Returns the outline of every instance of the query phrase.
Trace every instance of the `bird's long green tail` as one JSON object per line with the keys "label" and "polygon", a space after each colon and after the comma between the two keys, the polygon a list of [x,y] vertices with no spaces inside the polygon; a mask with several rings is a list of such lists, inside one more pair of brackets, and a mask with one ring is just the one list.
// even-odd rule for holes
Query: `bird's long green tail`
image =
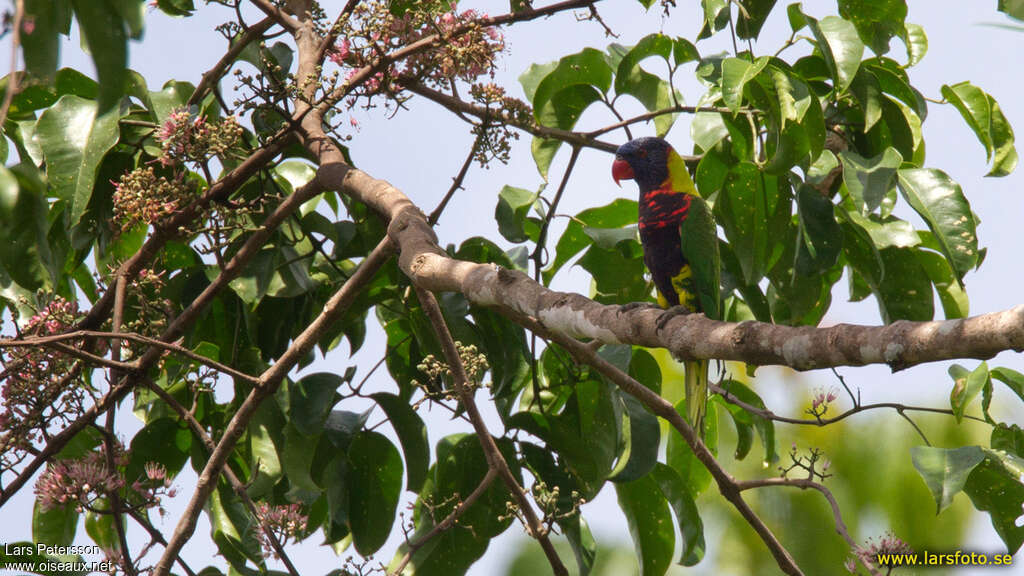
{"label": "bird's long green tail", "polygon": [[710,361],[706,360],[692,360],[684,362],[685,376],[685,387],[687,410],[689,421],[698,435],[703,437],[703,422],[707,407],[708,373]]}

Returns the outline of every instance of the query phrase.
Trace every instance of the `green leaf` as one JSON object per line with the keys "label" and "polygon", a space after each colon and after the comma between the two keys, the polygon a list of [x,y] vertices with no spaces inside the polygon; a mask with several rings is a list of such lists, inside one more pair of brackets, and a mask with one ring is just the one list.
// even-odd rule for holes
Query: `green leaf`
{"label": "green leaf", "polygon": [[[666,455],[666,462],[680,477],[686,485],[687,489],[695,498],[710,486],[712,480],[709,472],[697,458],[690,447],[676,430],[670,429],[668,436]],[[705,444],[712,453],[717,455],[718,424],[717,410],[709,410],[705,417]],[[685,417],[686,411],[685,398],[675,405],[676,410]]]}
{"label": "green leaf", "polygon": [[988,176],[1006,176],[1014,170],[1018,158],[1014,143],[1013,130],[993,97],[966,81],[952,86],[943,85],[941,89],[942,94],[960,113],[985,148],[987,157],[993,164]]}
{"label": "green leaf", "polygon": [[915,446],[910,449],[913,464],[925,482],[937,505],[937,513],[949,506],[954,496],[963,489],[968,477],[975,468],[986,456],[979,446],[966,446],[954,449],[947,449],[924,446]]}
{"label": "green leaf", "polygon": [[543,277],[545,284],[549,283],[557,271],[576,255],[592,243],[583,227],[606,228],[620,228],[627,225],[636,223],[638,211],[637,201],[619,198],[604,206],[585,210],[577,214],[569,223],[556,244],[555,257],[549,267],[543,271]]}
{"label": "green leaf", "polygon": [[278,454],[284,451],[285,447],[283,432],[286,423],[280,408],[273,402],[263,402],[256,410],[248,426],[248,435],[252,460],[251,467],[256,477],[251,481],[247,491],[252,498],[260,498],[265,494],[282,478],[283,472],[282,465]]}
{"label": "green leaf", "polygon": [[874,245],[870,235],[862,228],[850,220],[843,222],[843,252],[849,264],[866,283],[876,298],[883,321],[887,324],[900,319],[923,321],[933,319],[934,305],[930,279],[915,255],[916,249],[893,247],[879,249]]}
{"label": "green leaf", "polygon": [[985,460],[975,468],[968,478],[964,488],[976,509],[989,513],[993,527],[1006,545],[1009,554],[1015,554],[1024,542],[1024,527],[1021,523],[1022,508],[1024,508],[1024,484],[1021,479],[1024,474],[1024,460],[1005,451],[980,448],[986,455]]}
{"label": "green leaf", "polygon": [[650,475],[631,482],[615,484],[619,505],[625,515],[634,544],[642,576],[662,576],[670,566],[675,544],[675,536],[670,514],[666,500],[659,487]]}
{"label": "green leaf", "polygon": [[834,207],[830,199],[824,196],[814,188],[802,183],[797,190],[798,219],[801,239],[796,260],[796,271],[798,275],[811,276],[831,268],[837,261],[842,248],[842,233],[839,225],[836,221]]}
{"label": "green leaf", "polygon": [[766,220],[766,199],[761,172],[753,163],[744,161],[732,167],[727,175],[724,187],[719,195],[714,207],[715,217],[722,227],[742,270],[744,283],[748,285],[756,284],[764,273],[768,244]]}
{"label": "green leaf", "polygon": [[93,191],[97,169],[104,155],[118,142],[121,111],[115,108],[100,113],[97,103],[72,95],[65,95],[39,118],[35,133],[46,159],[48,180],[58,196],[70,205],[70,226],[77,226],[88,205]]}
{"label": "green leaf", "polygon": [[722,97],[724,102],[735,114],[743,102],[743,93],[745,85],[763,71],[769,62],[769,57],[760,57],[752,63],[744,59],[738,58],[726,58],[722,63]]}
{"label": "green leaf", "polygon": [[495,219],[498,223],[499,231],[504,238],[513,243],[524,242],[532,237],[524,228],[528,225],[532,225],[534,238],[539,231],[537,225],[527,221],[527,215],[538,199],[538,194],[527,190],[506,185],[498,194],[498,203],[495,210]]}
{"label": "green leaf", "polygon": [[986,384],[990,384],[989,370],[986,362],[982,362],[976,369],[970,371],[957,364],[950,366],[949,373],[955,382],[950,394],[950,402],[953,412],[958,424],[961,423],[966,409],[978,395]]}
{"label": "green leaf", "polygon": [[685,484],[674,469],[659,462],[651,474],[662,494],[670,505],[674,513],[682,535],[682,547],[678,564],[685,566],[693,566],[700,562],[704,556],[706,547],[702,521],[692,495],[688,491]]}
{"label": "green leaf", "polygon": [[645,409],[638,400],[628,395],[620,395],[624,409],[621,413],[621,421],[622,441],[624,448],[615,467],[609,475],[608,479],[614,482],[628,482],[646,475],[657,463],[661,433],[657,418]]}
{"label": "green leaf", "polygon": [[890,39],[901,32],[905,28],[903,24],[907,14],[906,0],[839,0],[838,4],[839,14],[845,19],[853,23],[862,41],[870,47],[872,51],[879,55],[885,54],[889,49]]}
{"label": "green leaf", "polygon": [[975,219],[968,202],[959,185],[943,172],[936,169],[900,169],[898,173],[899,188],[910,205],[923,218],[934,235],[942,254],[947,258],[961,283],[964,275],[978,264],[979,258]]}
{"label": "green leaf", "polygon": [[209,519],[213,541],[221,555],[236,569],[244,569],[247,560],[253,561],[262,560],[261,549],[256,537],[257,526],[239,497],[224,482],[220,482],[211,494],[206,510]]}
{"label": "green leaf", "polygon": [[923,27],[919,25],[910,23],[905,23],[905,31],[901,36],[907,49],[908,61],[907,67],[914,66],[920,62],[927,52],[928,46],[928,42],[926,34]]}
{"label": "green leaf", "polygon": [[347,476],[349,495],[349,524],[356,550],[364,556],[374,553],[384,544],[391,531],[401,490],[403,469],[401,458],[397,448],[384,436],[375,432],[364,431],[354,437],[348,451],[349,470]]}
{"label": "green leaf", "polygon": [[336,390],[342,385],[344,378],[334,373],[321,372],[307,375],[297,382],[289,383],[287,387],[288,401],[286,413],[289,421],[302,434],[310,436],[322,433],[326,422],[335,401]]}
{"label": "green leaf", "polygon": [[[669,83],[660,77],[645,71],[638,64],[650,56],[660,56],[667,65],[677,43],[664,34],[651,34],[641,39],[634,47],[628,49],[621,47],[625,52],[617,67],[614,84],[616,94],[629,94],[637,98],[649,112],[669,108],[674,104]],[[676,114],[663,114],[654,119],[657,136],[664,136],[670,129],[676,118]],[[687,58],[688,54],[681,54],[680,57]],[[686,52],[685,46],[680,51]]]}
{"label": "green leaf", "polygon": [[[538,74],[546,69],[545,67],[531,68],[520,80],[532,101],[535,118],[540,124],[568,130],[573,128],[585,109],[592,103],[600,99],[611,88],[613,71],[602,52],[592,48],[586,48],[582,52],[564,57],[538,82],[532,96],[529,92]],[[535,138],[532,146],[535,161],[542,176],[546,178],[548,168],[561,142]]]}
{"label": "green leaf", "polygon": [[1024,1],[1020,0],[999,0],[997,7],[998,10],[1018,20],[1024,20]]}
{"label": "green leaf", "polygon": [[844,181],[857,208],[863,214],[874,212],[881,204],[884,198],[893,185],[897,170],[902,162],[902,158],[896,150],[890,147],[882,155],[867,159],[851,151],[844,151],[839,154],[843,167],[843,175]]}
{"label": "green leaf", "polygon": [[1002,382],[1008,387],[1024,402],[1024,374],[1008,368],[1002,367],[997,367],[990,370],[991,377]]}
{"label": "green leaf", "polygon": [[67,546],[73,543],[80,514],[76,512],[73,503],[43,511],[38,498],[34,505],[32,516],[32,540],[37,543],[59,546]]}
{"label": "green leaf", "polygon": [[819,21],[811,17],[803,15],[817,42],[818,47],[835,82],[835,89],[837,93],[842,93],[847,89],[855,77],[860,64],[864,46],[860,39],[856,28],[851,22],[835,16],[829,16]]}
{"label": "green leaf", "polygon": [[20,37],[26,69],[31,77],[47,84],[53,80],[59,60],[60,34],[67,34],[71,18],[71,9],[69,0],[24,0],[24,14],[26,18],[31,18],[34,26],[31,34],[22,33]]}
{"label": "green leaf", "polygon": [[736,32],[739,37],[744,39],[751,38],[756,39],[760,32],[765,21],[776,3],[776,0],[740,0],[738,4],[741,8],[738,12],[738,16],[736,26]]}
{"label": "green leaf", "polygon": [[956,278],[948,262],[940,253],[924,250],[915,250],[915,255],[934,286],[939,296],[944,313],[946,319],[966,318],[969,314],[969,300],[967,294]]}
{"label": "green leaf", "polygon": [[709,37],[714,33],[725,28],[728,24],[730,20],[730,12],[728,8],[728,4],[726,0],[700,0],[704,11],[704,21],[698,36],[698,40],[702,40]]}
{"label": "green leaf", "polygon": [[[899,247],[908,248],[921,244],[919,233],[915,231],[910,223],[890,215],[884,218],[874,214],[864,216],[857,212],[849,212],[839,208],[841,216],[855,224],[866,232],[873,245],[879,250],[890,247]],[[941,259],[941,255],[935,254]]]}
{"label": "green leaf", "polygon": [[[119,551],[121,549],[114,524],[114,516],[111,514],[99,514],[90,510],[85,513],[84,525],[87,533],[93,542],[105,550]],[[103,503],[98,505],[98,509],[104,509],[109,510],[108,505],[104,499]]]}
{"label": "green leaf", "polygon": [[597,552],[597,545],[585,519],[580,514],[572,518],[558,522],[573,551],[576,558],[580,576],[588,576],[593,567]]}
{"label": "green leaf", "polygon": [[111,3],[91,0],[72,0],[76,17],[94,63],[96,67],[100,91],[98,99],[99,109],[103,114],[115,107],[121,99],[126,87],[128,55],[127,37],[124,20]]}
{"label": "green leaf", "polygon": [[401,444],[407,470],[406,489],[415,492],[419,492],[426,478],[429,465],[429,455],[430,451],[426,427],[422,420],[409,404],[397,396],[382,392],[371,394],[371,397],[385,413]]}
{"label": "green leaf", "polygon": [[[767,467],[779,459],[776,448],[774,425],[773,421],[757,414],[746,412],[749,416],[749,420],[759,435],[764,451],[764,456],[762,463]],[[730,395],[745,403],[760,409],[765,409],[765,404],[758,394],[748,386],[736,380],[729,379],[721,382],[721,387]]]}
{"label": "green leaf", "polygon": [[[51,284],[52,255],[47,237],[48,226],[45,186],[39,179],[38,171],[30,164],[23,163],[11,168],[0,167],[0,267],[21,289],[34,290]],[[4,293],[5,297],[10,296],[17,302],[17,295]],[[11,285],[10,290],[19,291]]]}
{"label": "green leaf", "polygon": [[157,6],[165,13],[172,16],[190,16],[193,10],[195,10],[193,0],[157,0]]}

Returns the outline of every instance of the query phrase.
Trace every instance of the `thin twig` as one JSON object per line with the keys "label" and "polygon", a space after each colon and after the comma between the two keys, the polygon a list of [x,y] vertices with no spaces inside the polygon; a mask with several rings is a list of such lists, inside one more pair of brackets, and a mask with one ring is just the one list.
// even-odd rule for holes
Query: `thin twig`
{"label": "thin twig", "polygon": [[20,46],[20,37],[21,29],[24,13],[24,0],[15,0],[15,11],[13,19],[13,25],[10,66],[10,72],[8,76],[8,81],[2,104],[0,104],[0,127],[4,124],[10,106],[19,87],[19,71],[17,70],[18,58],[18,53]]}
{"label": "thin twig", "polygon": [[497,477],[498,473],[495,468],[489,468],[482,480],[468,497],[462,501],[439,523],[432,527],[429,531],[414,542],[407,541],[405,554],[393,570],[388,575],[397,576],[401,574],[416,552],[433,538],[452,527],[460,516],[482,496]]}
{"label": "thin twig", "polygon": [[548,537],[547,530],[537,516],[528,497],[509,467],[489,431],[476,405],[465,369],[436,299],[432,293],[417,287],[416,292],[424,312],[434,328],[453,378],[453,386],[473,426],[489,466],[497,471],[517,502],[526,521],[529,534],[539,542],[554,573],[560,576],[568,575],[567,571]]}
{"label": "thin twig", "polygon": [[593,367],[627,393],[635,397],[656,415],[669,422],[687,443],[698,460],[707,468],[724,498],[732,504],[763,541],[783,572],[791,576],[803,576],[802,572],[791,555],[764,522],[742,498],[738,481],[721,466],[692,428],[669,402],[598,355],[595,350],[579,341],[555,331],[550,331],[534,319],[520,314],[508,314],[518,323],[531,330],[544,335],[564,348],[579,360]]}
{"label": "thin twig", "polygon": [[456,191],[462,188],[462,185],[477,151],[476,147],[478,141],[476,139],[458,173],[454,179],[452,185],[439,203],[431,213],[427,219],[428,223],[432,226],[436,224],[444,210]]}
{"label": "thin twig", "polygon": [[[123,508],[122,501],[117,489],[109,492],[110,504],[110,509],[113,516],[113,522],[121,549],[121,557],[123,570],[127,576],[135,576],[136,572],[131,556],[122,520]],[[115,454],[116,445],[115,426],[116,410],[109,410],[106,414],[105,426],[103,430],[106,466],[108,471],[116,471]],[[127,282],[124,276],[118,276],[115,283],[115,300],[112,321],[112,329],[117,332],[122,324],[127,286]],[[121,356],[121,340],[113,340],[111,348],[111,359],[116,362],[120,362]],[[121,379],[121,375],[119,370],[111,368],[109,379],[112,386]]]}
{"label": "thin twig", "polygon": [[360,292],[389,258],[395,249],[388,238],[384,238],[360,265],[353,275],[325,304],[324,309],[293,342],[278,361],[261,374],[259,383],[253,388],[232,417],[199,476],[195,490],[179,521],[163,555],[154,568],[152,576],[167,576],[174,558],[194,532],[198,517],[216,485],[216,480],[239,439],[247,428],[248,423],[263,400],[273,394],[289,371],[306,356],[316,343],[345,312]]}
{"label": "thin twig", "polygon": [[237,37],[223,56],[210,70],[203,74],[199,83],[187,102],[186,108],[198,103],[206,94],[223,76],[228,69],[236,60],[239,54],[251,43],[261,37],[271,27],[277,22],[276,18],[268,16],[245,30],[242,34]]}
{"label": "thin twig", "polygon": [[[757,479],[737,482],[740,491],[763,487],[780,486],[789,486],[804,489],[811,488],[821,493],[828,502],[832,511],[836,531],[854,551],[859,547],[850,535],[842,516],[841,510],[834,496],[828,488],[822,484],[809,479],[773,477],[773,478]],[[855,554],[861,561],[870,574],[877,575],[876,571],[862,559],[859,555]]]}

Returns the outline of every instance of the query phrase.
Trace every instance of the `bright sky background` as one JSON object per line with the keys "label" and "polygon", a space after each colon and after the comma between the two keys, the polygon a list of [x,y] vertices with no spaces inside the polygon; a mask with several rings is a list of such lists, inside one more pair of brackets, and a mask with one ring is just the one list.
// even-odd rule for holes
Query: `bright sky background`
{"label": "bright sky background", "polygon": [[[928,145],[927,166],[942,168],[960,183],[982,223],[978,238],[990,251],[980,271],[969,273],[966,279],[972,314],[1002,310],[1024,302],[1021,296],[1020,219],[1024,212],[1021,170],[1004,179],[986,179],[985,151],[953,107],[931,104],[924,129]],[[923,25],[929,39],[929,54],[911,72],[911,82],[928,97],[939,99],[939,86],[969,80],[994,96],[1019,134],[1024,135],[1024,79],[1017,60],[1024,44],[1024,33],[984,25],[1008,20],[996,11],[996,0],[911,0],[908,21]],[[472,142],[467,125],[431,102],[414,100],[390,121],[379,110],[352,114],[362,126],[350,144],[356,166],[397,186],[426,211],[431,210],[449,186]],[[692,37],[700,25],[699,1],[682,0],[666,21],[656,7],[648,14],[633,0],[601,2],[601,15],[620,37],[607,39],[597,23],[578,23],[568,14],[519,26],[506,32],[508,52],[500,63],[496,81],[521,98],[517,77],[533,62],[544,63],[589,46],[604,49],[611,40],[628,46],[652,31]],[[155,11],[149,14],[144,40],[131,44],[131,66],[143,74],[154,91],[170,78],[195,82],[222,54],[226,43],[212,28],[232,16],[224,8],[200,3],[197,17],[175,20]],[[439,224],[442,245],[478,235],[499,239],[493,213],[498,191],[506,184],[534,190],[541,182],[529,153],[529,135],[518,140],[509,166],[494,164],[486,171],[475,166]],[[841,370],[851,385],[861,387],[865,401],[923,401],[939,407],[946,404],[951,383],[944,362],[891,375],[885,367]],[[558,212],[568,214],[610,202],[616,195],[636,195],[631,182],[617,189],[610,179],[610,156],[600,151],[584,150]],[[799,413],[792,396],[802,399],[816,383],[835,383],[827,372],[817,371],[800,380],[781,380],[779,370],[759,371],[758,390],[775,411]],[[608,486],[596,500],[584,506],[584,514],[600,543],[630,542],[625,521],[617,507],[613,490]],[[846,279],[835,285],[832,307],[824,323],[881,323],[874,299],[846,303]],[[315,370],[342,370],[349,365],[361,366],[357,378],[384,353],[382,332],[372,319],[364,348],[350,361],[343,346]],[[32,491],[28,489],[4,508],[0,541],[30,540]],[[331,550],[316,546],[318,535],[291,556],[303,574],[322,574],[341,565]],[[513,551],[522,531],[513,528],[493,543],[487,555],[469,573],[478,576],[493,574]],[[757,54],[773,53],[790,34],[781,1],[754,46]],[[208,564],[214,552],[205,515],[184,554],[196,570]],[[986,516],[976,516],[967,548],[997,551],[1002,547]],[[181,490],[161,528],[170,534],[195,480],[188,464],[176,484]],[[1004,421],[1024,423],[1024,409],[1003,390],[998,390],[993,409]],[[466,430],[438,412],[427,414],[431,445],[446,434]],[[78,49],[78,35],[66,43],[61,65],[92,71],[91,61]],[[703,92],[691,77],[692,65],[676,76],[687,103],[695,104]],[[586,293],[589,278],[579,272],[561,273],[554,287]],[[682,116],[667,138],[681,151],[691,150],[687,117]],[[807,0],[803,10],[818,17],[836,12],[834,0]],[[727,33],[697,45],[703,55],[731,49]],[[1024,358],[1005,352],[989,363],[1024,370]],[[611,122],[609,114],[593,110],[585,115],[580,126],[594,127]],[[569,154],[564,147],[551,169],[552,195]],[[139,428],[138,421],[125,410],[118,426],[126,438]],[[387,563],[402,536],[396,525],[389,543],[376,557]],[[507,11],[507,1],[464,4],[495,14]],[[384,371],[370,380],[375,389],[394,391],[394,385]],[[328,14],[336,13],[344,3],[338,0],[322,3]],[[9,37],[0,43],[0,62],[8,63]],[[892,56],[905,62],[903,46],[894,39]],[[140,531],[132,529],[134,551],[145,542]],[[708,534],[709,558],[714,557],[714,528]],[[654,133],[652,126],[638,126],[633,135]],[[564,220],[552,229],[551,246],[564,226]],[[924,224],[904,208],[902,214],[921,228]],[[620,131],[604,137],[612,142],[626,139]],[[490,426],[500,434],[498,419],[491,413]],[[711,562],[703,562],[698,573],[711,573]],[[223,94],[232,101],[231,84],[223,84]],[[80,525],[78,543],[90,543]],[[344,409],[359,410],[361,406],[343,405]]]}

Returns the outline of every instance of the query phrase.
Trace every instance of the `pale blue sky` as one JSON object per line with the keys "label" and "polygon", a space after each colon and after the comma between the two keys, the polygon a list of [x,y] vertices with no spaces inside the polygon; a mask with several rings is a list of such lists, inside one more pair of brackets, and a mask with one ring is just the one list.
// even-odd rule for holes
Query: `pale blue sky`
{"label": "pale blue sky", "polygon": [[[1020,220],[1024,213],[1021,172],[1002,179],[988,179],[983,148],[952,107],[930,104],[924,131],[928,147],[927,166],[942,168],[960,183],[982,221],[978,238],[990,251],[981,269],[966,276],[972,314],[1001,310],[1024,302],[1020,288],[1024,279],[1019,252]],[[969,80],[995,96],[1018,133],[1024,134],[1024,84],[1017,59],[1024,44],[1024,34],[982,25],[1006,20],[995,11],[996,0],[911,0],[908,20],[922,25],[929,36],[929,53],[911,72],[911,80],[927,97],[940,98],[939,86]],[[416,100],[390,121],[378,111],[353,113],[362,125],[351,144],[353,158],[360,168],[399,187],[428,212],[445,192],[472,142],[467,125],[430,102]],[[600,4],[603,18],[621,37],[609,40],[597,24],[576,22],[570,14],[526,24],[507,32],[508,52],[500,63],[496,80],[521,97],[517,76],[533,62],[547,62],[589,46],[603,49],[611,41],[629,45],[658,28],[668,34],[692,36],[700,20],[697,0],[680,0],[670,19],[664,20],[656,8],[647,13],[633,0],[614,0]],[[195,82],[223,53],[224,42],[212,27],[230,17],[224,8],[201,6],[196,18],[171,19],[156,11],[149,14],[145,39],[132,45],[131,66],[143,74],[154,91],[170,78]],[[473,169],[439,224],[441,243],[457,243],[473,235],[498,237],[492,217],[498,190],[506,184],[533,189],[541,183],[529,153],[529,137],[525,135],[516,143],[509,166],[494,165],[488,170]],[[946,362],[891,375],[883,366],[842,371],[872,401],[915,399],[942,407],[950,388]],[[559,212],[573,214],[585,208],[606,204],[618,195],[635,195],[632,187],[615,188],[609,176],[610,156],[588,149],[582,153]],[[624,519],[617,509],[613,490],[608,488],[583,511],[600,541],[630,542]],[[784,412],[799,412],[789,400],[817,382],[832,382],[828,373],[810,373],[796,392],[773,371],[764,371],[758,387],[772,408]],[[880,323],[874,300],[848,304],[844,280],[836,285],[832,307],[824,322]],[[351,361],[343,347],[317,369],[341,369],[358,363],[361,373],[384,353],[381,332],[371,319],[368,343]],[[31,490],[5,507],[0,542],[30,538]],[[302,573],[321,574],[339,566],[339,560],[314,537],[292,556]],[[790,33],[781,1],[755,45],[756,53],[773,53]],[[486,557],[469,572],[479,576],[495,573],[520,533],[514,527],[496,541]],[[213,553],[204,516],[184,555],[197,569],[209,563]],[[970,548],[999,549],[998,541],[986,517],[977,517]],[[448,432],[465,431],[438,411],[426,414],[432,445]],[[77,49],[77,36],[66,44],[62,65],[91,70],[91,61]],[[589,280],[580,272],[561,273],[556,288],[587,293]],[[687,117],[682,117],[667,138],[681,150],[691,149]],[[1005,393],[1004,409],[994,405],[1004,420],[1022,423],[1023,409]],[[836,11],[834,0],[811,0],[804,3],[805,12],[819,17]],[[695,103],[703,93],[685,71],[678,86],[689,103]],[[704,55],[732,48],[724,35],[697,45]],[[1006,352],[989,363],[1024,370],[1021,356]],[[463,7],[478,7],[495,14],[505,11],[508,2],[465,2]],[[609,122],[608,114],[589,110],[580,125],[594,127]],[[387,562],[402,536],[397,527],[378,558]],[[169,533],[187,496],[179,495],[163,528]],[[563,149],[549,173],[556,185],[569,153]],[[370,382],[379,389],[394,390],[389,378],[383,373]],[[121,419],[123,431],[137,430],[138,423],[127,413]],[[187,488],[195,480],[188,465],[177,486]],[[8,62],[9,41],[0,42],[0,62]],[[899,41],[893,41],[894,58],[906,60]],[[323,2],[328,14],[337,11],[344,2]],[[136,550],[144,541],[139,531],[133,531]],[[621,132],[608,135],[607,140],[624,140]],[[224,84],[224,95],[231,100],[231,85]],[[651,133],[654,129],[641,127],[633,133]],[[700,573],[710,573],[710,562],[705,562]],[[551,237],[555,239],[563,226],[557,224]],[[902,212],[920,227],[920,219]],[[89,542],[80,528],[79,542]],[[490,425],[500,430],[495,416]],[[713,549],[712,526],[708,540]]]}

